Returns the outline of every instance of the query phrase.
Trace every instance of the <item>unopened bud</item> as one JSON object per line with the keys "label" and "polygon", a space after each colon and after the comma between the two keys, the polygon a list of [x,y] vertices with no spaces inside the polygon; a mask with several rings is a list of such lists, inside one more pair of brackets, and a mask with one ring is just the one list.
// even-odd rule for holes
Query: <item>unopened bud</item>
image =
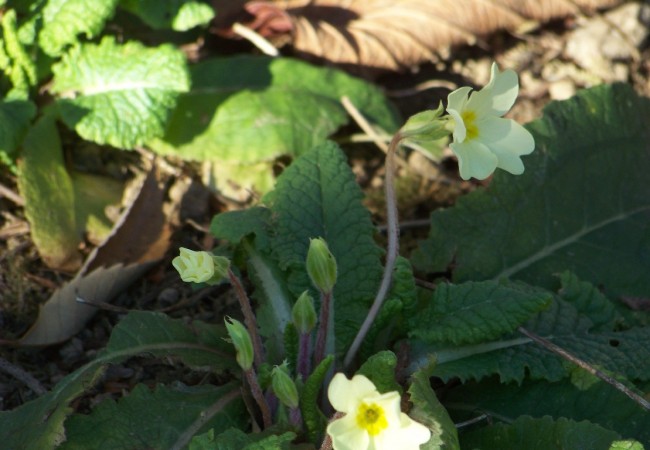
{"label": "unopened bud", "polygon": [[273,391],[282,404],[292,409],[298,408],[299,402],[299,398],[296,386],[294,382],[289,375],[286,362],[279,366],[275,367],[272,372],[272,387]]}
{"label": "unopened bud", "polygon": [[447,121],[441,119],[444,109],[441,102],[439,106],[436,110],[429,110],[418,113],[410,117],[404,125],[399,131],[402,136],[416,142],[421,142],[434,141],[443,138],[451,133],[445,127]]}
{"label": "unopened bud", "polygon": [[254,358],[254,352],[251,338],[245,326],[240,322],[234,319],[227,317],[225,320],[225,324],[227,331],[236,350],[236,359],[238,363],[243,370],[248,371],[252,366]]}
{"label": "unopened bud", "polygon": [[324,293],[331,293],[336,282],[337,274],[337,266],[335,258],[329,250],[325,240],[321,238],[310,239],[310,245],[307,256],[306,267],[308,273],[315,287]]}
{"label": "unopened bud", "polygon": [[315,327],[317,319],[313,298],[311,296],[308,291],[304,291],[300,296],[294,305],[292,311],[292,321],[297,331],[301,334],[307,334]]}
{"label": "unopened bud", "polygon": [[202,283],[206,283],[214,285],[219,283],[228,277],[228,271],[230,264],[229,260],[225,257],[217,256],[205,251],[193,251],[186,248],[180,248],[180,255],[176,257],[172,260],[172,264],[178,272],[184,282]]}

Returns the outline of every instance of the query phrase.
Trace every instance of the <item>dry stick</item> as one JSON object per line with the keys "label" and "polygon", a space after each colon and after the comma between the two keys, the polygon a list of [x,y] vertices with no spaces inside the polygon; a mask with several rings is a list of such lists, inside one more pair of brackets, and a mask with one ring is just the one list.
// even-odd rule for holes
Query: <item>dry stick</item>
{"label": "dry stick", "polygon": [[25,202],[23,198],[7,187],[2,184],[0,184],[0,197],[4,197],[10,200],[18,206],[24,206]]}
{"label": "dry stick", "polygon": [[567,360],[577,365],[588,372],[604,381],[623,393],[636,402],[642,407],[650,411],[650,403],[642,397],[635,393],[623,384],[611,377],[600,371],[588,363],[577,357],[546,339],[531,332],[531,331],[519,326],[518,331],[547,349]]}
{"label": "dry stick", "polygon": [[254,45],[265,54],[269,56],[275,57],[279,56],[279,52],[277,48],[261,35],[255,31],[239,23],[234,23],[232,27],[232,31],[236,34],[242,37],[250,42]]}
{"label": "dry stick", "polygon": [[22,382],[38,395],[44,395],[47,391],[36,378],[21,368],[11,363],[7,360],[3,358],[0,358],[0,370],[11,375],[18,380]]}
{"label": "dry stick", "polygon": [[256,318],[251,307],[251,303],[241,283],[236,275],[235,275],[229,267],[228,272],[229,280],[234,288],[244,317],[244,322],[251,337],[254,349],[254,360],[256,369],[260,367],[264,358],[264,351],[260,335],[257,327]]}
{"label": "dry stick", "polygon": [[251,393],[253,397],[256,401],[261,411],[264,428],[268,428],[272,425],[271,412],[268,404],[257,379],[257,377],[253,369],[251,368],[244,371],[247,381],[251,389]]}
{"label": "dry stick", "polygon": [[398,132],[394,136],[390,143],[386,156],[385,167],[385,190],[387,214],[387,248],[386,261],[380,286],[370,310],[351,346],[344,360],[345,367],[349,367],[371,326],[381,307],[390,287],[392,280],[393,272],[398,254],[399,234],[398,213],[394,188],[395,166],[395,154],[398,146],[403,136]]}

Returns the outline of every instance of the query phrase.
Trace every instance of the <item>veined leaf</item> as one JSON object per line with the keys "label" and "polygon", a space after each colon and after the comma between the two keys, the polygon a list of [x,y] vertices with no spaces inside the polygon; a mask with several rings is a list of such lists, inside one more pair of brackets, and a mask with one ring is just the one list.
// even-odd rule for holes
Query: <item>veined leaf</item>
{"label": "veined leaf", "polygon": [[200,25],[206,25],[214,18],[215,14],[214,9],[208,4],[201,1],[185,0],[122,0],[120,6],[139,17],[145,23],[155,29],[165,29],[170,28],[176,31],[186,31]]}
{"label": "veined leaf", "polygon": [[372,122],[389,131],[394,131],[399,125],[395,110],[375,86],[334,69],[315,67],[303,62],[286,58],[239,56],[238,57],[209,59],[192,67],[192,90],[181,97],[163,138],[149,143],[155,151],[166,154],[175,154],[187,159],[200,160],[218,159],[248,164],[271,160],[281,155],[298,155],[323,142],[331,134],[348,121],[346,113],[338,100],[346,94],[359,110]]}
{"label": "veined leaf", "polygon": [[[650,414],[622,393],[611,386],[599,380],[593,386],[581,391],[568,380],[555,383],[526,381],[521,385],[501,383],[492,378],[478,383],[471,382],[450,390],[445,399],[451,413],[456,421],[466,420],[483,413],[495,417],[500,417],[506,420],[513,420],[522,415],[540,417],[549,415],[556,418],[565,417],[577,421],[589,421],[616,432],[626,439],[631,438],[639,440],[646,446],[650,446]],[[648,391],[650,384],[646,383],[641,387]]]}
{"label": "veined leaf", "polygon": [[189,89],[189,77],[182,52],[169,45],[162,45],[156,48],[147,48],[136,42],[128,42],[122,45],[107,37],[99,45],[89,44],[76,47],[64,56],[61,62],[53,66],[54,80],[52,91],[60,96],[57,101],[64,122],[79,133],[82,138],[102,144],[109,144],[115,147],[129,149],[163,134],[170,110],[174,108],[178,95]]}
{"label": "veined leaf", "polygon": [[84,33],[86,38],[90,39],[96,36],[102,31],[105,22],[113,16],[118,0],[48,0],[43,10],[43,27],[39,35],[39,44],[45,53],[55,57],[61,55],[66,46],[77,42],[77,36]]}
{"label": "veined leaf", "polygon": [[470,282],[458,285],[440,284],[428,300],[410,319],[410,336],[419,338],[426,342],[446,342],[458,345],[478,343],[493,340],[513,331],[540,311],[549,306],[552,300],[551,293],[521,285],[509,284],[504,285],[491,281],[485,282]]}
{"label": "veined leaf", "polygon": [[401,395],[402,391],[401,386],[397,383],[396,378],[397,357],[392,351],[381,351],[369,357],[358,370],[357,373],[366,376],[376,387],[381,394],[391,391],[398,391]]}
{"label": "veined leaf", "polygon": [[171,387],[158,386],[153,391],[140,383],[127,396],[117,402],[110,400],[103,401],[87,415],[75,414],[66,421],[66,442],[58,448],[64,450],[109,448],[113,449],[128,448],[126,441],[137,442],[137,448],[180,448],[180,444],[188,444],[194,435],[210,430],[218,433],[232,427],[243,427],[247,425],[248,416],[241,397],[240,388],[234,384],[217,387],[208,385],[195,387],[179,385]]}
{"label": "veined leaf", "polygon": [[351,342],[365,316],[377,290],[382,272],[380,261],[381,250],[373,240],[374,229],[368,211],[361,203],[362,194],[342,152],[334,143],[326,143],[315,148],[297,160],[279,177],[276,188],[266,198],[275,217],[274,230],[271,245],[281,269],[288,273],[288,286],[296,298],[305,290],[313,288],[306,271],[305,264],[310,238],[323,237],[337,262],[338,276],[334,291],[334,319],[338,349],[343,351]]}
{"label": "veined leaf", "polygon": [[255,433],[247,434],[237,428],[232,428],[216,436],[212,430],[200,436],[195,437],[190,444],[189,450],[212,450],[216,449],[221,450],[288,450],[293,447],[290,444],[295,437],[295,433],[289,432],[279,435],[267,433]]}
{"label": "veined leaf", "polygon": [[485,450],[519,450],[523,449],[532,450],[573,450],[578,449],[601,450],[608,450],[613,442],[620,438],[617,433],[587,421],[577,422],[563,418],[555,420],[549,417],[545,417],[537,419],[525,416],[517,419],[511,424],[499,423],[460,435],[461,445],[465,448],[479,448]]}
{"label": "veined leaf", "polygon": [[496,174],[490,186],[459,199],[454,207],[433,213],[429,238],[421,243],[414,260],[416,267],[431,272],[444,271],[454,261],[453,279],[457,281],[514,278],[554,290],[558,283],[553,275],[569,270],[582,279],[604,287],[608,295],[648,296],[650,292],[650,226],[650,184],[647,179],[650,168],[650,100],[638,97],[628,85],[599,86],[580,92],[574,99],[548,104],[542,119],[528,125],[535,138],[537,150],[523,159],[527,169],[522,176],[515,177],[503,172]]}
{"label": "veined leaf", "polygon": [[2,100],[0,103],[0,162],[13,166],[12,160],[15,155],[15,153],[27,131],[31,120],[36,115],[36,107],[32,102],[21,100]]}

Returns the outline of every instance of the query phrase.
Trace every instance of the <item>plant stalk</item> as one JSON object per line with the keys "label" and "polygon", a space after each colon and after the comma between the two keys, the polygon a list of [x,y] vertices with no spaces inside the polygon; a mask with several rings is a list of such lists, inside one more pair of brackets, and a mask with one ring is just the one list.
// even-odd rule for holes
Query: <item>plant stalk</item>
{"label": "plant stalk", "polygon": [[310,352],[311,336],[311,332],[309,333],[300,333],[299,338],[299,344],[297,366],[297,372],[301,377],[304,382],[310,374]]}
{"label": "plant stalk", "polygon": [[399,229],[397,204],[394,185],[395,181],[395,163],[396,151],[403,136],[398,132],[393,137],[391,141],[386,156],[385,165],[385,189],[387,216],[387,249],[386,260],[383,275],[380,286],[369,312],[365,319],[344,359],[344,365],[347,369],[354,359],[363,341],[374,321],[386,297],[392,282],[393,273],[399,249]]}
{"label": "plant stalk", "polygon": [[261,410],[264,429],[270,427],[272,424],[271,414],[269,406],[259,384],[255,371],[251,368],[252,369],[245,370],[244,373],[251,390],[251,393],[256,402]]}
{"label": "plant stalk", "polygon": [[236,276],[229,267],[228,272],[229,280],[234,288],[244,317],[244,321],[252,340],[254,351],[254,363],[256,368],[260,367],[264,358],[264,349],[258,329],[256,319],[252,309],[250,300],[237,276]]}
{"label": "plant stalk", "polygon": [[319,315],[319,320],[316,338],[314,354],[314,367],[318,365],[325,357],[326,347],[330,326],[330,319],[332,303],[332,292],[321,293],[321,305]]}

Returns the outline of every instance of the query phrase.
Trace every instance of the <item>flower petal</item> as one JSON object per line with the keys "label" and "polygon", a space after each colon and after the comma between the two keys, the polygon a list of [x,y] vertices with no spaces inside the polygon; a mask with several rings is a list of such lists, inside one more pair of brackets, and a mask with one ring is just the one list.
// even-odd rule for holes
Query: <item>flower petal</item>
{"label": "flower petal", "polygon": [[534,138],[525,128],[513,120],[500,118],[491,117],[483,120],[477,124],[482,142],[498,157],[498,167],[513,174],[518,175],[524,172],[524,166],[519,156],[529,154],[534,150],[535,146]]}
{"label": "flower petal", "polygon": [[346,413],[356,413],[357,405],[364,400],[364,398],[378,394],[375,386],[369,379],[362,375],[356,375],[350,380],[342,373],[337,373],[333,378],[328,388],[328,397],[335,410]]}
{"label": "flower petal", "polygon": [[349,415],[332,422],[327,426],[327,432],[332,439],[333,448],[336,450],[364,450],[368,448],[370,439],[368,433],[357,425],[355,417]]}
{"label": "flower petal", "polygon": [[518,94],[519,87],[517,73],[509,69],[499,73],[497,63],[493,63],[491,70],[491,77],[490,82],[479,91],[472,93],[467,103],[466,107],[475,111],[477,116],[494,115],[501,116],[508,112],[514,103]]}
{"label": "flower petal", "polygon": [[456,155],[458,159],[461,178],[467,180],[472,177],[481,180],[486,178],[493,173],[497,166],[498,162],[497,156],[491,152],[487,146],[475,139],[462,143],[453,142],[450,146],[452,150]]}
{"label": "flower petal", "polygon": [[467,103],[468,99],[468,95],[472,89],[471,87],[462,87],[455,90],[448,95],[447,104],[447,110],[452,109],[458,111],[462,111]]}
{"label": "flower petal", "polygon": [[467,131],[466,127],[462,118],[459,111],[452,109],[447,109],[449,114],[452,118],[454,122],[454,126],[453,137],[455,142],[461,143],[465,140]]}
{"label": "flower petal", "polygon": [[414,421],[404,413],[400,413],[400,425],[391,427],[384,432],[374,437],[375,450],[391,450],[395,449],[406,450],[420,450],[420,445],[429,441],[431,436],[431,431],[423,425]]}

